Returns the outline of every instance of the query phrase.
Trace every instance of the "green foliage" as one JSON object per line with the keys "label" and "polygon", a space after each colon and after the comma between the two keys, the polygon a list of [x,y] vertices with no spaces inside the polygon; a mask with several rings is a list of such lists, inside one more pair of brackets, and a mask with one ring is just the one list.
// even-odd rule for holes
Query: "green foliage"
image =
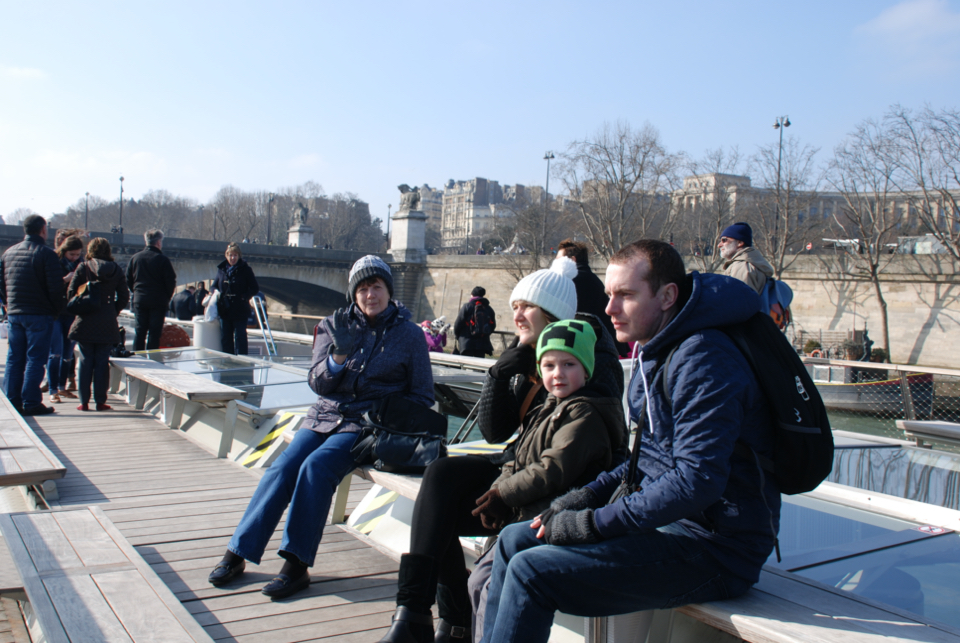
{"label": "green foliage", "polygon": [[814,339],[810,339],[806,341],[803,347],[803,352],[808,354],[817,349],[823,348],[820,342]]}

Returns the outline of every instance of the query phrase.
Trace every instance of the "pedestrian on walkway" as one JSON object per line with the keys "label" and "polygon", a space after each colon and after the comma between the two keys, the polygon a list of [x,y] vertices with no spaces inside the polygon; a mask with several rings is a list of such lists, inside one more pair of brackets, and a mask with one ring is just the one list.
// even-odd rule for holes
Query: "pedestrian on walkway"
{"label": "pedestrian on walkway", "polygon": [[160,347],[160,340],[168,307],[176,286],[176,273],[169,259],[162,253],[163,231],[153,229],[147,231],[144,236],[146,247],[132,257],[126,271],[126,282],[132,297],[135,328],[134,351],[155,350]]}

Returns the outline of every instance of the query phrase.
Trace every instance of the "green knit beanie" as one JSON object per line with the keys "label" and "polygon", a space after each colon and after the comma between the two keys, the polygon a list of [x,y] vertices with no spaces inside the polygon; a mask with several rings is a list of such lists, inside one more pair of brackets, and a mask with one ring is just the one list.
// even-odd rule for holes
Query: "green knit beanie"
{"label": "green knit beanie", "polygon": [[562,320],[548,325],[542,332],[539,337],[537,350],[538,374],[540,374],[539,362],[543,354],[549,351],[557,350],[569,353],[578,359],[584,368],[588,379],[592,376],[595,363],[594,349],[597,338],[593,329],[589,323],[575,320]]}

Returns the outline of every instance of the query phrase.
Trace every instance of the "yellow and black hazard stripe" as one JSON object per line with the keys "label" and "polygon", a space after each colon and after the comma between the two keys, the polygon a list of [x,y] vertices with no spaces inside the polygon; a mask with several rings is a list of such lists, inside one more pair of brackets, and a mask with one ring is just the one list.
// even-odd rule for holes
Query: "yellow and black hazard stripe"
{"label": "yellow and black hazard stripe", "polygon": [[251,468],[267,453],[269,449],[277,440],[281,439],[283,433],[290,425],[292,421],[303,416],[302,414],[297,414],[285,412],[274,426],[263,438],[254,450],[243,460],[242,464],[244,467]]}
{"label": "yellow and black hazard stripe", "polygon": [[376,497],[364,506],[363,513],[356,515],[355,519],[351,516],[352,528],[364,534],[369,534],[390,510],[393,504],[399,497],[398,493],[385,488],[381,488]]}

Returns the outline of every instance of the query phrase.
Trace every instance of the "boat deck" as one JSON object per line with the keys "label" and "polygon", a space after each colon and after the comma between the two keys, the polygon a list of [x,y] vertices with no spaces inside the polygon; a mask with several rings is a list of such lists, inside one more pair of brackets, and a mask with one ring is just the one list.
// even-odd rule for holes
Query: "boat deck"
{"label": "boat deck", "polygon": [[[282,561],[276,554],[284,522],[279,525],[260,566],[250,564],[242,578],[222,589],[207,584],[206,577],[221,556],[258,482],[259,474],[226,460],[218,459],[211,451],[111,395],[112,412],[88,413],[77,411],[75,400],[56,405],[57,413],[27,420],[38,436],[67,467],[67,475],[57,482],[60,498],[50,504],[55,507],[98,505],[212,637],[224,641],[290,642],[332,640],[342,642],[378,640],[389,625],[394,608],[398,563],[331,524],[326,526],[309,589],[287,600],[272,602],[259,591],[279,571]],[[354,483],[347,511],[358,503],[370,485]]]}

